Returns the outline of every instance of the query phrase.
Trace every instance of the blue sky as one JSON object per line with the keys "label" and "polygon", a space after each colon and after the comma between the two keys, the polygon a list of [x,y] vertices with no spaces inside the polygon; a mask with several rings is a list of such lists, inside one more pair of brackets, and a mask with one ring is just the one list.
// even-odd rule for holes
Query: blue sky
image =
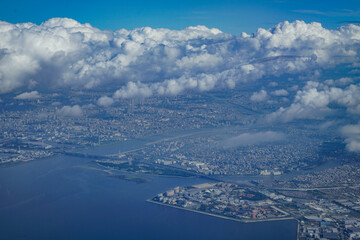
{"label": "blue sky", "polygon": [[138,27],[149,26],[155,28],[183,29],[188,26],[201,25],[218,28],[223,31],[238,35],[242,32],[252,33],[259,27],[268,28],[279,22],[286,21],[303,20],[307,22],[315,21],[320,22],[327,28],[335,28],[348,22],[360,22],[360,0],[324,1],[305,0],[301,1],[277,0],[238,1],[224,0],[201,0],[197,1],[185,0],[178,1],[164,0],[151,1],[141,0],[124,1],[120,0],[109,0],[105,1],[85,0],[74,1],[66,0],[61,1],[43,0],[35,0],[31,1],[25,0],[2,0],[0,12],[0,20],[13,23],[26,22],[33,22],[38,24],[52,17],[65,17],[72,18],[82,23],[87,22],[98,28],[115,30],[121,28],[132,29]]}

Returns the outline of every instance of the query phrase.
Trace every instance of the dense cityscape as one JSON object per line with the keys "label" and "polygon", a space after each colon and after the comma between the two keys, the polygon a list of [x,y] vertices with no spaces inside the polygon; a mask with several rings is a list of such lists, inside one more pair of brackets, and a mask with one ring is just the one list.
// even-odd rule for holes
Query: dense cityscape
{"label": "dense cityscape", "polygon": [[[360,236],[360,209],[358,200],[360,196],[359,185],[360,173],[356,155],[345,151],[344,145],[334,132],[314,132],[310,124],[282,125],[270,128],[256,120],[270,109],[265,109],[252,112],[252,108],[246,108],[231,103],[242,93],[234,91],[229,98],[223,98],[219,104],[219,93],[213,92],[203,95],[191,93],[174,97],[156,97],[148,99],[138,99],[124,100],[112,106],[100,108],[92,103],[103,93],[73,93],[66,102],[59,95],[51,94],[44,96],[40,99],[23,101],[3,101],[1,116],[1,166],[5,167],[60,154],[75,154],[82,149],[137,139],[146,136],[164,136],[159,139],[131,151],[101,156],[92,156],[100,168],[105,168],[110,172],[115,171],[185,177],[198,176],[210,179],[213,183],[190,187],[182,186],[164,193],[160,193],[150,201],[184,209],[247,222],[256,221],[290,219],[298,220],[298,239],[355,239]],[[253,132],[270,133],[287,133],[278,140],[260,143],[233,145],[234,137],[249,131],[250,125]],[[240,177],[242,176],[261,176],[265,179],[244,181],[230,180],[223,182],[223,177]],[[130,177],[126,175],[118,175],[119,179],[134,181],[138,183],[146,183],[143,177]],[[67,112],[60,106],[67,102],[80,108],[73,107]],[[242,103],[251,107],[252,102],[246,102]]]}

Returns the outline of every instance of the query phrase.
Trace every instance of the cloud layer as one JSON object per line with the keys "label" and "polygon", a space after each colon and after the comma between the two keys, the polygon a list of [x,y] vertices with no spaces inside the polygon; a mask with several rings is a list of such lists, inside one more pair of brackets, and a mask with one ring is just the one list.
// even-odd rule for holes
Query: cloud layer
{"label": "cloud layer", "polygon": [[[335,30],[324,29],[319,23],[291,22],[283,22],[268,30],[259,28],[254,34],[237,36],[224,33],[217,29],[210,29],[203,26],[189,27],[183,30],[155,29],[147,27],[132,30],[102,31],[87,24],[81,24],[74,20],[63,18],[53,18],[39,25],[29,23],[13,24],[0,21],[0,93],[6,93],[21,88],[36,89],[42,87],[67,87],[89,89],[105,85],[115,86],[119,89],[114,93],[114,98],[148,97],[154,95],[175,95],[187,90],[207,91],[216,88],[234,88],[237,83],[256,80],[266,76],[278,76],[284,74],[296,74],[311,71],[318,68],[327,68],[346,63],[358,63],[360,54],[360,26],[348,25]],[[286,96],[286,91],[273,93],[279,96]],[[111,102],[103,98],[99,104]]]}

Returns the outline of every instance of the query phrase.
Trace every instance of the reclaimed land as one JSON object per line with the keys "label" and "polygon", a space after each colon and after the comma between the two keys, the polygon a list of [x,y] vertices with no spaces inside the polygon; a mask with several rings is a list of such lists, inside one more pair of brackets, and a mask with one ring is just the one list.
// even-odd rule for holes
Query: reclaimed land
{"label": "reclaimed land", "polygon": [[296,220],[296,219],[290,216],[276,218],[256,219],[242,219],[234,218],[226,216],[215,214],[197,210],[186,208],[181,207],[173,205],[163,203],[155,201],[151,199],[148,199],[147,202],[165,206],[189,211],[202,214],[211,216],[225,219],[245,223],[264,222],[271,221],[290,220]]}

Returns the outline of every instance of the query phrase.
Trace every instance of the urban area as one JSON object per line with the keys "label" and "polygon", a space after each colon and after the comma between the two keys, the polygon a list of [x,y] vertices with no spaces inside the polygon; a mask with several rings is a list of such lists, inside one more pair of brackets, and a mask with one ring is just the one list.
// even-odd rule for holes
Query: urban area
{"label": "urban area", "polygon": [[[149,201],[170,206],[245,222],[293,219],[298,220],[298,239],[360,239],[360,167],[357,154],[347,152],[343,142],[333,130],[323,131],[314,131],[317,123],[302,122],[282,124],[271,126],[260,120],[267,114],[277,109],[283,100],[280,96],[274,100],[274,104],[265,104],[250,101],[250,91],[245,90],[232,90],[226,95],[222,92],[195,93],[191,92],[176,96],[158,96],[145,99],[121,99],[111,105],[97,104],[97,100],[107,93],[103,91],[55,93],[44,93],[36,99],[17,99],[11,94],[3,94],[0,104],[0,167],[7,167],[50,156],[62,154],[77,154],[84,149],[101,145],[130,141],[149,136],[163,136],[139,148],[126,152],[101,156],[92,156],[99,167],[138,174],[151,174],[190,177],[196,176],[208,179],[209,183],[192,186],[182,186],[160,193]],[[251,177],[246,180],[237,180],[237,177]]]}

